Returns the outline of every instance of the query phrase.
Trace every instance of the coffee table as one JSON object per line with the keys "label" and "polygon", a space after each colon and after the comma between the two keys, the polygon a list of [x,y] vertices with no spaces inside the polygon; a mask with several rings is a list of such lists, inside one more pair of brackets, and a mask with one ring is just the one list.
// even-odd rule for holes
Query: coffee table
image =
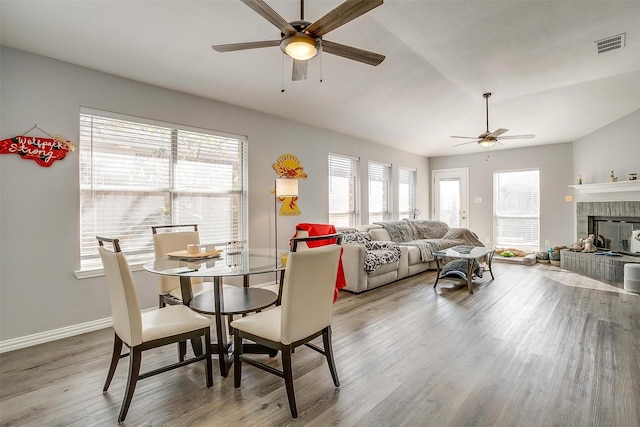
{"label": "coffee table", "polygon": [[441,271],[439,259],[444,258],[467,259],[466,278],[469,294],[473,294],[473,284],[472,280],[473,270],[473,261],[483,257],[487,257],[487,265],[493,281],[494,277],[491,267],[491,263],[495,252],[494,248],[471,246],[457,246],[443,250],[434,252],[433,253],[437,268],[437,276],[434,285],[434,290],[440,278],[440,271]]}

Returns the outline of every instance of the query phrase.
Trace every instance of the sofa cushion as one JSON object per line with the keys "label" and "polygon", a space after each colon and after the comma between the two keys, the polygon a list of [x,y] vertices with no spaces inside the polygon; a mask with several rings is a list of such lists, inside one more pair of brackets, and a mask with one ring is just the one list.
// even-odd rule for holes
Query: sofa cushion
{"label": "sofa cushion", "polygon": [[379,276],[393,271],[396,271],[398,267],[398,261],[397,261],[386,264],[384,264],[380,266],[374,271],[370,273],[368,273],[368,277],[370,278]]}
{"label": "sofa cushion", "polygon": [[408,250],[408,265],[412,265],[417,264],[423,262],[421,258],[421,253],[420,249],[416,246],[407,246]]}
{"label": "sofa cushion", "polygon": [[378,241],[392,241],[392,240],[388,232],[383,228],[378,228],[376,229],[371,229],[369,230],[369,234],[371,238],[371,240]]}

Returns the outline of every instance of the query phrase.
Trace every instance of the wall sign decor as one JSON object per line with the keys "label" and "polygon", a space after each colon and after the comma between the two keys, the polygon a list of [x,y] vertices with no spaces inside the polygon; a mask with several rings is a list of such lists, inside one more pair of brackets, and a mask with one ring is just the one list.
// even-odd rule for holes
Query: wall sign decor
{"label": "wall sign decor", "polygon": [[[76,147],[72,145],[70,141],[59,135],[54,136],[38,127],[37,124],[21,135],[10,138],[4,139],[0,141],[0,154],[16,154],[25,159],[32,160],[43,167],[49,167],[54,161],[63,159],[69,151],[75,151]],[[25,135],[36,129],[46,134],[48,137],[29,136]]]}
{"label": "wall sign decor", "polygon": [[[288,153],[280,156],[273,165],[273,167],[279,178],[290,179],[307,179],[307,174],[305,173],[300,161],[295,155]],[[277,197],[278,202],[282,203],[279,212],[279,216],[296,216],[302,214],[297,204],[298,197]],[[275,189],[271,193],[275,193]]]}

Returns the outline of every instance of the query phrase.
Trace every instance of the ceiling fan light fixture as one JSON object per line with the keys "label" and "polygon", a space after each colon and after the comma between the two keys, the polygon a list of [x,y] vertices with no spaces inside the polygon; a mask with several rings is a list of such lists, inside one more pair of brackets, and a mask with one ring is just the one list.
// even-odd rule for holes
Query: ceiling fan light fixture
{"label": "ceiling fan light fixture", "polygon": [[303,33],[298,33],[294,35],[284,38],[281,42],[280,47],[287,55],[296,60],[305,60],[313,58],[318,52],[316,39],[315,39],[308,35]]}
{"label": "ceiling fan light fixture", "polygon": [[495,140],[491,139],[483,139],[477,142],[484,147],[490,147],[494,145],[495,144]]}

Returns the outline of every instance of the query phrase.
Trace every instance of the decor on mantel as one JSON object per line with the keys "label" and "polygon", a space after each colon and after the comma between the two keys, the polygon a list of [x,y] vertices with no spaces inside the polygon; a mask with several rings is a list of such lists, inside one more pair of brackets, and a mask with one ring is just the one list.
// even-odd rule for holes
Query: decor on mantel
{"label": "decor on mantel", "polygon": [[618,177],[616,176],[615,175],[613,170],[612,170],[610,175],[611,181],[612,182],[616,182],[618,181]]}
{"label": "decor on mantel", "polygon": [[[0,141],[0,154],[17,154],[24,159],[33,160],[39,165],[43,167],[49,167],[54,161],[63,159],[69,151],[75,151],[76,147],[60,135],[53,135],[40,128],[35,124],[32,128],[20,135]],[[47,137],[25,136],[35,129],[47,135]]]}
{"label": "decor on mantel", "polygon": [[578,185],[582,185],[583,183],[582,176],[580,175],[578,175],[577,179],[577,183]]}
{"label": "decor on mantel", "polygon": [[637,180],[637,173],[629,173],[629,179],[630,181],[634,181]]}

